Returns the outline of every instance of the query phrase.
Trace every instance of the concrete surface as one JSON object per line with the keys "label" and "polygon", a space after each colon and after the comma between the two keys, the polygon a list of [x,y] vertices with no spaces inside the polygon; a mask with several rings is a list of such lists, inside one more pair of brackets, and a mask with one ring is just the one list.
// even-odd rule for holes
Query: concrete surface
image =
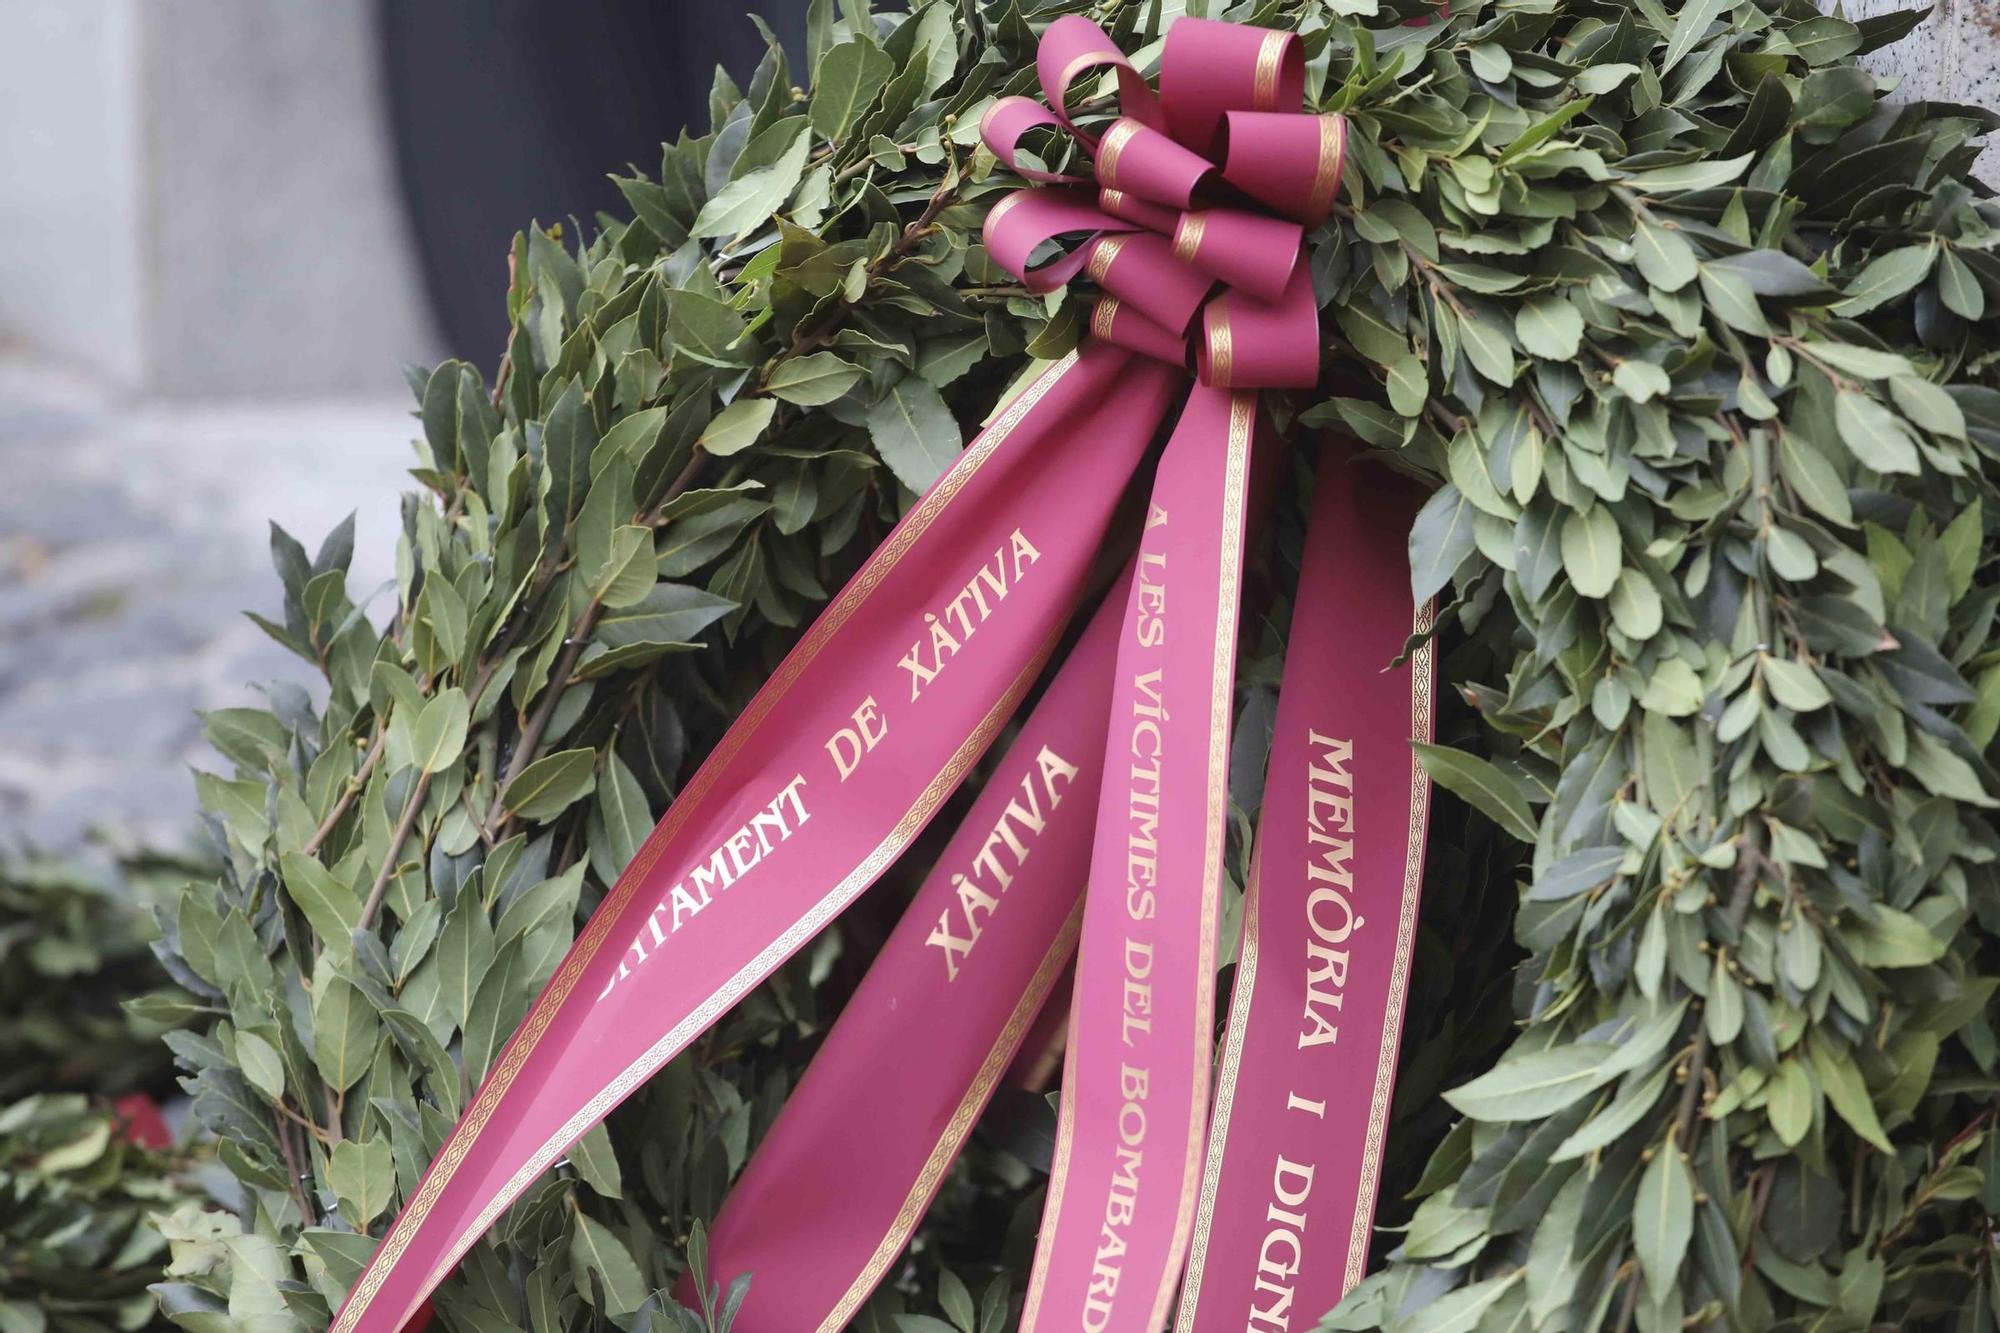
{"label": "concrete surface", "polygon": [[[191,763],[225,772],[202,739],[195,709],[260,705],[259,681],[306,682],[311,672],[240,614],[246,608],[279,619],[280,590],[268,558],[268,519],[278,520],[311,550],[347,512],[358,512],[356,564],[348,586],[358,598],[392,577],[397,510],[416,426],[403,401],[317,402],[243,406],[121,405],[86,378],[18,355],[0,362],[0,603],[0,848],[27,843],[54,850],[73,848],[95,824],[177,845],[192,827]],[[377,624],[389,604],[375,602]]]}
{"label": "concrete surface", "polygon": [[137,383],[144,375],[141,320],[139,42],[136,4],[131,0],[0,0],[0,49],[7,50],[6,74],[0,80],[0,245],[0,335],[27,336],[53,354],[91,366],[115,383]]}
{"label": "concrete surface", "polygon": [[148,389],[179,398],[272,398],[393,391],[402,362],[439,360],[395,171],[369,0],[144,0],[139,27],[143,63],[147,197],[145,333]]}

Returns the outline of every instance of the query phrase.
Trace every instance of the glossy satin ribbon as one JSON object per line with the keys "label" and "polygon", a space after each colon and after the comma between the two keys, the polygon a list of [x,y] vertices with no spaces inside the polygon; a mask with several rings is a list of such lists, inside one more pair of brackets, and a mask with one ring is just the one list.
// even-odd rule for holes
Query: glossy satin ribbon
{"label": "glossy satin ribbon", "polygon": [[[1429,785],[1407,742],[1432,734],[1432,649],[1425,638],[1396,666],[1409,637],[1427,635],[1433,608],[1410,601],[1405,537],[1421,493],[1338,443],[1322,450],[1296,596],[1227,1024],[1175,1328],[1182,1333],[1241,1327],[1259,1333],[1308,1328],[1364,1274],[1414,943]],[[844,1328],[902,1250],[1077,940],[1077,892],[1094,861],[1089,843],[1130,811],[1085,810],[1094,793],[1105,808],[1119,804],[1102,777],[1129,777],[1131,767],[1077,753],[1077,740],[1155,712],[1145,690],[1123,720],[1111,708],[1118,640],[1136,629],[1129,589],[1109,597],[936,865],[731,1194],[711,1235],[711,1277],[719,1287],[743,1272],[756,1278],[735,1325],[743,1333]],[[1090,1094],[1106,1052],[1070,1046],[1065,1080],[1071,1104]],[[1052,743],[1079,771],[1071,784],[1049,788],[1045,752]],[[1069,1197],[1080,1175],[1073,1152],[1053,1193]],[[1102,993],[1080,980],[1073,995]]]}
{"label": "glossy satin ribbon", "polygon": [[1411,603],[1405,539],[1423,494],[1383,469],[1355,464],[1344,447],[1328,446],[1320,461],[1275,722],[1193,1240],[1182,1290],[1176,1333],[1229,1329],[1274,1333],[1310,1327],[1364,1276],[1415,934],[1430,789],[1408,741],[1431,738],[1433,652],[1427,638],[1394,668],[1409,636],[1429,631],[1432,609]]}
{"label": "glossy satin ribbon", "polygon": [[1108,596],[989,779],[736,1183],[710,1233],[711,1274],[724,1286],[738,1273],[771,1275],[753,1284],[734,1326],[742,1333],[834,1333],[844,1328],[902,1250],[1074,953],[1092,841],[1118,636],[1129,577]]}
{"label": "glossy satin ribbon", "polygon": [[1021,1329],[1158,1330],[1164,1319],[1191,1229],[1208,1102],[1218,910],[1228,806],[1227,779],[1246,500],[1257,414],[1255,395],[1196,388],[1159,463],[1120,638],[1074,990],[1054,1160]]}
{"label": "glossy satin ribbon", "polygon": [[[1342,116],[1302,114],[1305,58],[1296,34],[1185,17],[1170,28],[1162,49],[1158,96],[1111,39],[1090,20],[1068,15],[1053,22],[1043,35],[1036,62],[1047,104],[1022,97],[1001,98],[984,115],[981,134],[998,159],[1038,185],[1007,195],[988,212],[983,236],[991,256],[1035,291],[1051,291],[1082,276],[1099,289],[1088,326],[1095,337],[1182,366],[1192,354],[1201,384],[1217,388],[1309,388],[1317,384],[1321,351],[1317,306],[1303,252],[1303,232],[1327,218],[1339,187],[1348,131]],[[1021,156],[1030,133],[1050,129],[1072,134],[1093,168],[1094,189],[1078,176],[1031,167]],[[1108,70],[1116,77],[1118,115],[1087,134],[1074,125],[1065,107],[1080,79]],[[1040,266],[1029,266],[1049,242],[1077,241]]]}
{"label": "glossy satin ribbon", "polygon": [[579,935],[358,1280],[332,1326],[336,1333],[401,1329],[474,1241],[587,1130],[827,924],[901,854],[990,743],[1035,678],[1072,612],[1111,515],[1177,387],[1172,369],[1099,343],[1056,365],[1018,396],[911,511],[817,620],[701,766]]}
{"label": "glossy satin ribbon", "polygon": [[[1050,819],[1033,879],[1037,906],[959,954],[986,891],[953,868],[962,849],[994,844],[995,811],[1012,806],[1013,780],[971,814],[747,1169],[711,1237],[711,1278],[761,1273],[737,1318],[745,1333],[840,1328],[900,1250],[1013,1046],[1049,987],[1049,961],[1070,949],[1078,884],[1088,875],[1051,1186],[1022,1326],[1157,1327],[1163,1322],[1195,1219],[1213,1043],[1213,985],[1236,631],[1248,479],[1260,422],[1254,388],[1308,386],[1318,378],[1318,315],[1301,259],[1302,224],[1324,218],[1339,178],[1341,121],[1271,110],[1302,95],[1302,63],[1295,39],[1261,30],[1183,20],[1166,44],[1161,101],[1093,24],[1065,18],[1047,30],[1038,64],[1053,107],[1087,69],[1115,70],[1125,113],[1093,152],[1107,212],[1048,172],[1023,171],[1049,187],[1008,195],[988,215],[988,249],[1039,291],[1082,275],[1102,287],[1091,321],[1096,337],[1199,371],[1158,469],[1133,575],[1120,603],[1105,608],[1065,673],[1110,670],[1096,686],[1103,750],[1086,761],[1066,814]],[[1027,167],[1014,148],[1030,129],[1069,121],[1022,98],[999,103],[984,122],[990,145],[1013,166]],[[1081,248],[1044,269],[1025,266],[1048,239],[1081,231]],[[1221,170],[1174,159],[1194,141],[1223,156]],[[1132,124],[1169,126],[1180,138],[1141,134]],[[1258,191],[1293,216],[1259,212]],[[1202,333],[1190,359],[1188,337],[1199,313]],[[858,1146],[870,1170],[850,1170]]]}
{"label": "glossy satin ribbon", "polygon": [[[1071,15],[1047,27],[1036,60],[1046,102],[1003,98],[983,117],[982,135],[995,156],[1035,183],[1002,199],[987,215],[983,237],[994,260],[1039,292],[1085,277],[1099,289],[1089,322],[1092,336],[1195,371],[1196,383],[1159,467],[1119,655],[1050,1185],[1021,1328],[1150,1333],[1164,1324],[1195,1223],[1212,1057],[1215,951],[1246,495],[1259,389],[1316,386],[1321,354],[1317,304],[1303,250],[1304,231],[1327,217],[1339,185],[1347,130],[1341,117],[1303,114],[1304,50],[1296,34],[1184,17],[1172,26],[1162,48],[1158,94],[1100,27]],[[1035,131],[1072,134],[1095,184],[1024,160],[1023,143]],[[1116,86],[1116,116],[1085,131],[1068,110],[1078,81],[1109,72]],[[1035,259],[1066,238],[1077,242],[1044,264]]]}

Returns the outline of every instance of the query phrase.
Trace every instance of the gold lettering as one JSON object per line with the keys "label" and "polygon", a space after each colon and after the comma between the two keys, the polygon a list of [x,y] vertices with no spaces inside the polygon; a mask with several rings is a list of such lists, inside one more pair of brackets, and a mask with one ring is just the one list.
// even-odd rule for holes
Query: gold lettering
{"label": "gold lettering", "polygon": [[1309,729],[1308,742],[1312,748],[1307,767],[1307,883],[1305,948],[1307,982],[1298,1050],[1335,1045],[1350,965],[1349,940],[1366,922],[1354,910],[1352,741],[1331,738]]}
{"label": "gold lettering", "polygon": [[1163,582],[1167,558],[1164,552],[1141,551],[1136,573],[1134,596],[1136,613],[1135,632],[1140,647],[1154,647],[1163,642],[1165,633],[1164,616],[1165,586]]}
{"label": "gold lettering", "polygon": [[1037,756],[1038,771],[1044,785],[1050,793],[1050,803],[1052,807],[1061,800],[1061,793],[1056,791],[1055,783],[1058,776],[1066,786],[1077,777],[1079,770],[1059,755],[1051,747],[1044,745]]}
{"label": "gold lettering", "polygon": [[[1125,860],[1125,904],[1128,920],[1139,924],[1157,918],[1158,839],[1169,714],[1164,695],[1164,668],[1154,667],[1132,675],[1127,740]],[[1080,1322],[1086,1333],[1109,1327],[1127,1248],[1125,1230],[1137,1216],[1146,1135],[1150,1073],[1146,1063],[1120,1063],[1117,1164],[1107,1188],[1099,1237]],[[1155,943],[1142,933],[1125,936],[1121,953],[1120,1030],[1122,1047],[1143,1049],[1151,1037],[1155,1007],[1151,978],[1155,960]],[[1134,640],[1140,648],[1156,648],[1165,641],[1166,554],[1141,548],[1130,603]],[[1167,523],[1167,511],[1153,504],[1146,525],[1149,531]]]}
{"label": "gold lettering", "polygon": [[[1010,533],[1007,544],[996,551],[944,606],[944,613],[925,612],[925,630],[897,662],[908,676],[912,703],[960,651],[1040,556],[1038,550],[1019,528]],[[955,634],[946,622],[957,625]]]}
{"label": "gold lettering", "polygon": [[955,873],[952,880],[958,901],[956,921],[951,906],[940,912],[937,926],[928,934],[925,945],[943,951],[949,981],[956,981],[961,965],[984,931],[979,912],[990,918],[1047,825],[1048,813],[1059,806],[1063,793],[1056,784],[1072,782],[1080,770],[1045,744],[1018,783],[1019,795],[1011,797],[970,863],[970,873]]}
{"label": "gold lettering", "polygon": [[1039,552],[1017,527],[1010,535],[1010,549],[1013,559],[1013,567],[1012,576],[1017,583],[1027,568],[1040,560]]}
{"label": "gold lettering", "polygon": [[[1315,1170],[1314,1166],[1295,1163],[1280,1155],[1274,1170],[1273,1191],[1280,1202],[1291,1208],[1302,1208],[1312,1187]],[[1297,1183],[1288,1186],[1288,1181]],[[1302,1217],[1299,1226],[1304,1226]]]}
{"label": "gold lettering", "polygon": [[725,843],[735,870],[735,878],[739,878],[761,860],[761,851],[751,852],[757,841],[749,826],[737,830]]}
{"label": "gold lettering", "polygon": [[1114,1149],[1114,1168],[1107,1188],[1102,1221],[1080,1323],[1085,1330],[1100,1330],[1108,1325],[1122,1275],[1122,1261],[1129,1248],[1123,1231],[1136,1220],[1145,1134],[1147,1126],[1144,1103],[1149,1089],[1149,1077],[1145,1069],[1121,1064],[1119,1083],[1121,1099],[1118,1122],[1120,1145]]}
{"label": "gold lettering", "polygon": [[725,859],[724,848],[717,847],[706,864],[696,866],[690,878],[705,900],[711,896],[713,890],[726,889],[734,880]]}
{"label": "gold lettering", "polygon": [[886,737],[887,725],[881,717],[875,700],[870,695],[850,714],[854,726],[841,728],[825,742],[825,749],[834,760],[840,781],[844,783],[853,773],[866,753],[871,751]]}
{"label": "gold lettering", "polygon": [[711,900],[706,893],[698,900],[688,893],[684,885],[676,884],[671,891],[670,898],[672,909],[672,929],[677,931],[682,925],[685,917],[691,917],[709,904]]}
{"label": "gold lettering", "polygon": [[[1314,1166],[1297,1164],[1280,1155],[1273,1173],[1272,1192],[1276,1201],[1267,1206],[1266,1221],[1275,1225],[1262,1238],[1253,1295],[1247,1317],[1247,1328],[1288,1331],[1296,1292],[1291,1283],[1304,1266],[1303,1237],[1307,1218],[1302,1210],[1313,1184]],[[1267,1304],[1258,1304],[1260,1295],[1274,1298]]]}
{"label": "gold lettering", "polygon": [[[746,822],[730,833],[705,861],[693,865],[685,879],[672,885],[663,899],[656,903],[629,944],[619,966],[598,997],[605,998],[622,981],[629,977],[634,966],[646,964],[655,949],[663,948],[686,923],[711,904],[715,892],[726,889],[750,871],[811,818],[801,793],[808,782],[802,773],[793,777],[763,809],[753,812]],[[667,913],[667,925],[662,929],[661,913]]]}
{"label": "gold lettering", "polygon": [[959,969],[959,959],[969,954],[979,934],[976,929],[964,937],[953,935],[951,928],[951,912],[948,908],[940,913],[938,924],[926,938],[926,946],[941,948],[945,953],[949,981],[956,981]]}

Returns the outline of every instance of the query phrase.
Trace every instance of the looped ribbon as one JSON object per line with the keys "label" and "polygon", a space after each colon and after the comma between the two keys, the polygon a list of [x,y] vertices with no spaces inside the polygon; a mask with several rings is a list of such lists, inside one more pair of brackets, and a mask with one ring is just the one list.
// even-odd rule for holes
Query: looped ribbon
{"label": "looped ribbon", "polygon": [[[1320,465],[1257,857],[1291,872],[1249,892],[1225,1057],[1214,1071],[1216,965],[1245,531],[1273,479],[1258,390],[1314,386],[1322,347],[1303,235],[1331,211],[1346,148],[1342,118],[1304,113],[1304,53],[1297,35],[1183,17],[1165,38],[1157,92],[1100,27],[1068,16],[1046,28],[1037,62],[1048,104],[1003,98],[981,125],[992,151],[1031,183],[999,200],[984,224],[989,253],[1037,293],[1086,277],[1099,292],[1084,342],[1014,396],[838,593],[690,778],[550,977],[346,1296],[331,1333],[393,1333],[420,1325],[429,1295],[476,1242],[580,1137],[818,933],[906,852],[1007,724],[1059,645],[1117,523],[1129,482],[1153,459],[1149,501],[1126,575],[1032,710],[715,1222],[709,1278],[758,1277],[733,1326],[741,1333],[838,1333],[893,1266],[1075,951],[1061,1111],[1022,1332],[1159,1333],[1181,1289],[1180,1333],[1238,1325],[1246,1282],[1261,1292],[1248,1325],[1281,1328],[1287,1309],[1327,1309],[1364,1259],[1412,935],[1422,827],[1421,774],[1408,760],[1406,697],[1426,735],[1429,675],[1380,671],[1411,631],[1401,540],[1413,508],[1341,466]],[[1024,153],[1026,136],[1053,128],[1084,146],[1092,179],[1047,170]],[[1071,120],[1069,95],[1093,72],[1116,82],[1116,118]],[[1348,1234],[1344,1263],[1302,1259],[1307,1188],[1315,1179],[1313,1236]],[[1315,1058],[1294,1025],[1326,1007],[1324,1046]],[[1194,381],[1163,450],[1152,448],[1192,365]],[[1350,1052],[1378,1050],[1373,1079],[1354,1077]],[[1294,1229],[1274,1243],[1273,1189]]]}
{"label": "looped ribbon", "polygon": [[[1158,462],[1114,671],[1111,714],[1086,892],[1049,1189],[1020,1326],[1024,1333],[1081,1327],[1091,1333],[1152,1333],[1165,1325],[1190,1247],[1205,1253],[1215,1237],[1216,1195],[1201,1179],[1209,1132],[1215,977],[1237,629],[1252,453],[1268,454],[1256,390],[1315,387],[1322,362],[1317,301],[1303,247],[1306,230],[1326,220],[1340,182],[1348,128],[1341,116],[1306,114],[1304,49],[1297,34],[1185,17],[1171,26],[1162,49],[1157,93],[1106,33],[1087,19],[1067,15],[1045,29],[1036,63],[1047,106],[1019,96],[998,100],[982,120],[981,136],[998,159],[1030,181],[989,210],[983,236],[991,257],[1035,292],[1049,293],[1083,276],[1100,290],[1088,322],[1092,338],[1185,370],[1191,357],[1196,383]],[[1108,70],[1115,80],[1117,115],[1097,134],[1077,124],[1068,108],[1079,80]],[[1052,129],[1074,136],[1088,157],[1093,179],[1051,170],[1023,155],[1028,135]]]}
{"label": "looped ribbon", "polygon": [[[1084,275],[1100,289],[1088,326],[1094,338],[1182,366],[1198,318],[1194,357],[1198,380],[1216,388],[1308,388],[1317,382],[1320,360],[1317,305],[1303,251],[1303,234],[1327,218],[1338,190],[1348,137],[1344,117],[1304,113],[1304,53],[1297,34],[1187,17],[1171,26],[1163,46],[1158,94],[1106,33],[1089,19],[1069,15],[1053,21],[1041,39],[1036,66],[1048,105],[1018,95],[997,100],[982,117],[981,136],[997,159],[1034,184],[1006,195],[988,212],[984,241],[994,260],[1038,294],[1053,291]],[[1096,189],[1081,176],[1049,171],[1022,158],[1027,135],[1051,127],[1071,134],[1088,153]],[[1077,126],[1066,108],[1079,79],[1108,70],[1116,76],[1118,116],[1095,137]],[[1081,241],[1047,262],[1035,262],[1050,242],[1081,235]]]}

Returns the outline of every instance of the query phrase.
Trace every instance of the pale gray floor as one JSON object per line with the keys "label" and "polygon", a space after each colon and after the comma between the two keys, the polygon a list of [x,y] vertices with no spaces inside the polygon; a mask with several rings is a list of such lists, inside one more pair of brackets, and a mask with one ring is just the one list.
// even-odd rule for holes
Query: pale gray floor
{"label": "pale gray floor", "polygon": [[202,740],[195,709],[258,704],[257,683],[278,677],[303,683],[310,669],[266,638],[240,611],[280,616],[278,585],[269,565],[267,520],[275,518],[313,551],[322,535],[350,511],[359,512],[353,590],[360,596],[392,576],[397,506],[415,426],[404,401],[121,405],[73,372],[0,348],[0,753],[0,845],[74,848],[94,824],[174,843],[190,829],[194,804],[189,765],[217,766]]}

